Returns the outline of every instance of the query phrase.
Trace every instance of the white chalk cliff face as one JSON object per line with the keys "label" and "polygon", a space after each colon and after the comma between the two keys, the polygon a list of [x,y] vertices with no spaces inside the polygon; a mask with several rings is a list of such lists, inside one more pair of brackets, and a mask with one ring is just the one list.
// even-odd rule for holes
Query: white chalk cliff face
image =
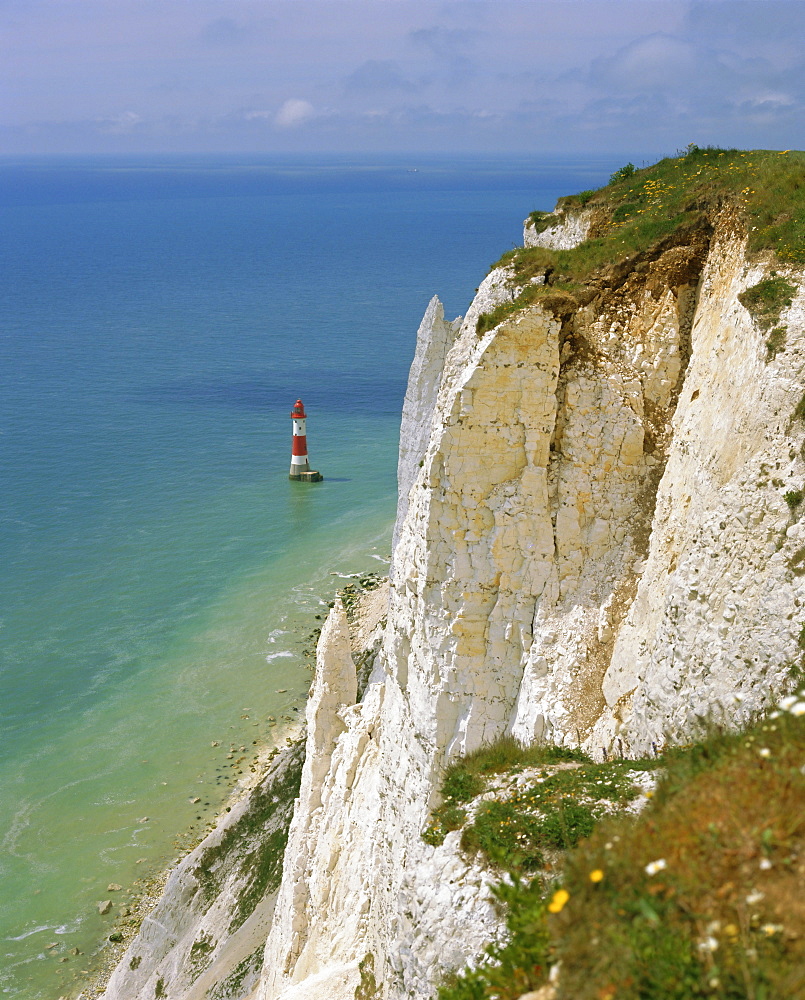
{"label": "white chalk cliff face", "polygon": [[[306,759],[285,855],[283,876],[260,976],[249,996],[265,1000],[397,1000],[433,997],[441,974],[474,958],[500,928],[489,885],[498,878],[461,855],[454,832],[437,848],[421,840],[449,760],[505,733],[583,746],[592,753],[642,754],[712,713],[735,723],[769,704],[787,685],[805,623],[805,529],[783,496],[805,485],[804,423],[793,415],[805,382],[805,282],[789,274],[797,293],[779,321],[788,327],[786,349],[769,360],[763,335],[737,297],[768,273],[762,263],[746,261],[744,236],[726,209],[711,224],[680,232],[596,280],[582,306],[553,291],[478,336],[477,318],[517,296],[513,269],[496,269],[484,280],[463,322],[446,323],[438,299],[431,301],[421,326],[404,409],[399,462],[400,491],[387,625],[368,685],[359,702],[344,610],[337,601],[321,634],[308,716]],[[590,218],[578,211],[541,235],[544,245],[564,248],[586,238]],[[162,937],[162,957],[142,972],[150,987],[160,970],[179,966]],[[124,969],[109,997],[139,997]],[[182,947],[200,939],[195,926]],[[220,926],[204,931],[220,943]]]}
{"label": "white chalk cliff face", "polygon": [[540,246],[550,249],[570,249],[576,246],[588,237],[591,226],[591,214],[581,209],[575,209],[567,211],[556,211],[550,219],[550,225],[538,232],[535,223],[529,218],[524,221],[524,247],[530,247]]}
{"label": "white chalk cliff face", "polygon": [[[793,415],[805,374],[802,286],[782,319],[789,328],[787,351],[767,363],[764,338],[736,296],[764,276],[763,266],[747,264],[742,236],[727,212],[710,229],[681,234],[613,275],[586,306],[570,311],[558,296],[527,307],[480,337],[474,332],[478,315],[513,297],[511,273],[493,272],[484,283],[437,375],[416,364],[407,398],[422,402],[406,411],[401,448],[401,497],[387,631],[369,687],[361,704],[331,713],[332,749],[315,759],[322,786],[312,810],[300,799],[286,861],[287,894],[269,940],[260,998],[354,997],[356,987],[382,998],[431,997],[440,973],[475,956],[497,927],[486,875],[461,857],[451,836],[437,849],[420,839],[448,759],[510,730],[517,735],[639,754],[712,711],[736,720],[767,704],[784,687],[805,619],[804,527],[794,520],[782,495],[803,484],[802,430]],[[432,303],[420,333],[419,358],[444,331]],[[322,635],[318,668],[324,684],[335,655]],[[570,243],[584,235],[584,225],[574,218],[571,231],[550,236]]]}
{"label": "white chalk cliff face", "polygon": [[415,354],[411,367],[402,415],[398,465],[398,506],[392,550],[396,550],[399,534],[407,512],[409,492],[417,475],[420,461],[426,449],[430,432],[430,425],[444,366],[445,355],[455,339],[461,322],[460,316],[451,323],[444,320],[444,308],[435,295],[429,303],[418,332]]}

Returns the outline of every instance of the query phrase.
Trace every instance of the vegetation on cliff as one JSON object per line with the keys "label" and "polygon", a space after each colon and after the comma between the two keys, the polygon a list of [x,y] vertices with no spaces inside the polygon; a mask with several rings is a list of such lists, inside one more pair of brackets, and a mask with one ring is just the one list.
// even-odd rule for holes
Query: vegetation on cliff
{"label": "vegetation on cliff", "polygon": [[581,838],[589,835],[599,819],[634,802],[645,791],[635,778],[657,766],[656,759],[641,761],[614,760],[596,763],[580,749],[541,743],[525,747],[509,736],[452,763],[446,771],[441,788],[442,800],[422,838],[438,846],[450,830],[461,829],[461,847],[465,852],[482,854],[485,863],[518,875],[551,868],[559,852],[575,846]]}
{"label": "vegetation on cliff", "polygon": [[562,306],[556,294],[563,296],[565,307],[589,301],[599,284],[616,280],[624,265],[631,271],[655,246],[692,230],[710,228],[714,212],[730,205],[734,208],[736,221],[746,229],[749,253],[772,253],[781,266],[805,264],[805,152],[745,151],[690,146],[683,155],[664,159],[647,168],[617,171],[607,186],[561,199],[554,213],[532,213],[531,219],[538,232],[559,224],[568,213],[585,208],[591,215],[590,237],[573,249],[551,250],[540,247],[517,248],[503,255],[495,266],[511,266],[519,293],[515,299],[478,318],[479,335],[532,302],[551,296],[549,307]]}
{"label": "vegetation on cliff", "polygon": [[681,1000],[697,997],[750,1000],[805,996],[805,904],[801,889],[805,875],[805,692],[782,699],[779,709],[738,733],[714,729],[694,745],[668,750],[661,759],[662,777],[651,802],[638,818],[626,814],[601,820],[591,835],[566,854],[560,883],[515,875],[498,891],[507,911],[508,941],[491,946],[474,971],[467,970],[440,989],[438,1000],[512,1000],[547,983],[550,967],[559,965],[557,1000],[638,1000],[646,997]]}

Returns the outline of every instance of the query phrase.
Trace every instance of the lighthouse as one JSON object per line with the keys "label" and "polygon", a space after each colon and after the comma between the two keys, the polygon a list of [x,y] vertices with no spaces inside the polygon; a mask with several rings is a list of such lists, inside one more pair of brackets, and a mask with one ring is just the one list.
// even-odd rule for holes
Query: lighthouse
{"label": "lighthouse", "polygon": [[302,401],[298,398],[290,414],[293,424],[292,451],[289,479],[296,481],[309,482],[315,482],[322,481],[323,477],[319,472],[311,470],[308,459],[306,436],[306,416]]}

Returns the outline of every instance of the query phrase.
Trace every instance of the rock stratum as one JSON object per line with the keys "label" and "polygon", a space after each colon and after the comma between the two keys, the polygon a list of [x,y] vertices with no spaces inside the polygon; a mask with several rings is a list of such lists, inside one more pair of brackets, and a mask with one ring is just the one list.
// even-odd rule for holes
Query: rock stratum
{"label": "rock stratum", "polygon": [[[278,812],[271,812],[262,831],[249,818],[248,803],[176,870],[156,911],[129,947],[103,996],[108,1000],[166,996],[174,1000],[397,1000],[433,997],[442,974],[473,959],[501,928],[489,887],[499,877],[461,855],[455,834],[434,848],[422,839],[448,761],[504,734],[582,747],[591,754],[639,755],[685,734],[706,715],[738,724],[770,705],[787,687],[791,664],[799,661],[805,613],[805,527],[791,498],[805,479],[805,424],[795,414],[805,382],[805,286],[798,271],[785,271],[794,291],[779,315],[788,330],[783,353],[769,351],[764,330],[739,299],[772,273],[770,259],[748,254],[746,229],[733,206],[725,203],[601,274],[580,297],[552,289],[485,330],[479,319],[518,297],[517,276],[508,264],[490,272],[462,321],[446,322],[438,299],[431,301],[419,332],[401,426],[399,505],[385,627],[376,631],[367,661],[372,671],[359,692],[345,609],[336,601],[319,640],[301,776],[279,886],[269,872],[257,893],[249,888],[247,859],[277,832]],[[526,244],[568,248],[589,237],[591,219],[580,209],[539,233],[527,226]],[[289,749],[260,786],[261,803],[281,801],[294,751]],[[239,846],[227,861],[220,848],[225,838]]]}

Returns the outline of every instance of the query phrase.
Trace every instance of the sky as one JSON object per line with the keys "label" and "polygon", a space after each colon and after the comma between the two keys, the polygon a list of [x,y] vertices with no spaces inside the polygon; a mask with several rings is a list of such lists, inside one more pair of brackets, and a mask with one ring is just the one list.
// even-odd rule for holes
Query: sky
{"label": "sky", "polygon": [[0,154],[52,153],[247,152],[619,153],[637,149],[646,156],[671,154],[690,143],[757,148],[805,148],[805,0],[416,0],[0,0]]}

